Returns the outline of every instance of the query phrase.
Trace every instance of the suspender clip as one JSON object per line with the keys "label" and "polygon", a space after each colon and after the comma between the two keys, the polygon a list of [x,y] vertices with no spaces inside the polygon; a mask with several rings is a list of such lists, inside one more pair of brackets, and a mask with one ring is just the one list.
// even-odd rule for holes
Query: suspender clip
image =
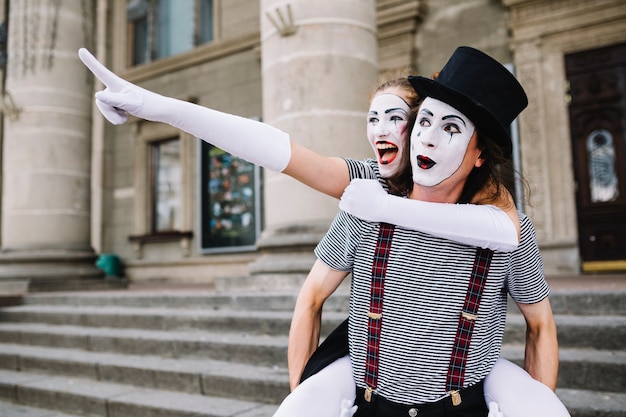
{"label": "suspender clip", "polygon": [[364,397],[365,401],[370,402],[371,402],[372,396],[372,392],[373,392],[372,388],[368,386],[365,390],[364,393]]}
{"label": "suspender clip", "polygon": [[473,321],[477,320],[478,319],[478,315],[463,311],[462,314],[463,317],[468,320]]}
{"label": "suspender clip", "polygon": [[461,404],[462,401],[460,393],[458,390],[452,390],[454,391],[450,391],[452,403],[455,407]]}
{"label": "suspender clip", "polygon": [[370,318],[374,320],[378,320],[382,318],[382,313],[378,313],[368,312],[367,315]]}

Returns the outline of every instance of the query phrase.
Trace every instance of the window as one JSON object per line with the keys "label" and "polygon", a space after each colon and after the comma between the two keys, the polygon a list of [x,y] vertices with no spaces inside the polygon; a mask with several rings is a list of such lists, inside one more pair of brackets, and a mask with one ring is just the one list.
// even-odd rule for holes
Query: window
{"label": "window", "polygon": [[219,149],[202,141],[201,148],[200,164],[201,170],[201,226],[200,249],[204,252],[229,252],[255,249],[256,241],[260,233],[260,169],[254,165],[231,155]]}
{"label": "window", "polygon": [[182,193],[181,186],[182,182],[181,177],[182,171],[180,149],[180,140],[176,139],[154,142],[150,147],[151,161],[151,192],[152,202],[151,206],[152,232],[154,234],[181,230],[181,209]]}
{"label": "window", "polygon": [[137,259],[143,258],[146,245],[179,243],[183,256],[189,256],[193,232],[192,184],[195,182],[193,158],[196,153],[196,139],[168,125],[139,121],[132,125],[133,134],[136,138],[134,168],[134,224],[132,234],[127,237],[133,243]]}
{"label": "window", "polygon": [[131,51],[131,65],[137,65],[142,64],[188,51],[199,45],[209,42],[213,40],[213,0],[129,0],[126,10],[127,18],[129,25],[129,35]]}
{"label": "window", "polygon": [[613,137],[609,131],[602,129],[591,132],[588,136],[586,142],[589,175],[589,185],[592,203],[599,203],[616,201],[619,196],[619,188],[618,177],[616,167],[616,153],[613,141]]}

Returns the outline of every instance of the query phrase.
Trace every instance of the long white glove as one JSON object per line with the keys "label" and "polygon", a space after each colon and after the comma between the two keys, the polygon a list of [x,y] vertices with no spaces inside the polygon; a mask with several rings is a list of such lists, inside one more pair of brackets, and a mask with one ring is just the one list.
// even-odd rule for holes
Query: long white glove
{"label": "long white glove", "polygon": [[433,203],[403,198],[388,194],[377,180],[353,179],[342,195],[339,205],[340,209],[366,221],[388,223],[466,244],[503,252],[510,252],[518,247],[518,239],[516,228],[505,212],[495,206],[487,205]]}
{"label": "long white glove", "polygon": [[96,104],[107,120],[116,125],[126,122],[128,113],[139,118],[169,124],[250,162],[277,172],[282,172],[288,164],[291,157],[291,148],[289,135],[283,131],[261,122],[217,111],[191,103],[157,94],[137,86],[119,77],[104,66],[86,48],[81,48],[78,53],[81,60],[106,87],[105,91],[96,92]]}

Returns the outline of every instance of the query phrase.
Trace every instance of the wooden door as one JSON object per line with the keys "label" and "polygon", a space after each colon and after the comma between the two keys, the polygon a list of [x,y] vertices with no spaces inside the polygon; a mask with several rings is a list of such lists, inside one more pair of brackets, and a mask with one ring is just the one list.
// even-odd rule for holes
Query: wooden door
{"label": "wooden door", "polygon": [[575,178],[579,245],[583,271],[626,270],[626,43],[568,55],[565,59],[570,99],[569,111]]}

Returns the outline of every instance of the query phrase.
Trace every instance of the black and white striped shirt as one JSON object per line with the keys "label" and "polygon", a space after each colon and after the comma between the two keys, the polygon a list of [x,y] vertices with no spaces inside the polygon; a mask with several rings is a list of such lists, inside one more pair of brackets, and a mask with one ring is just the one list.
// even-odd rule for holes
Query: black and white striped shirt
{"label": "black and white striped shirt", "polygon": [[[452,347],[474,260],[476,248],[416,231],[395,227],[385,282],[377,393],[392,401],[409,404],[435,401],[446,395],[446,378]],[[543,266],[531,221],[520,213],[521,231],[520,245],[513,253],[494,253],[472,338],[465,376],[465,387],[483,379],[490,371],[500,354],[505,322],[507,291],[515,301],[528,304],[538,302],[548,296],[549,290],[543,274]],[[351,271],[353,275],[350,300],[349,343],[354,376],[357,386],[365,388],[364,379],[371,272],[379,225],[361,220],[341,211],[334,220],[327,234],[314,251],[320,260],[335,270]],[[347,160],[352,175],[361,178],[370,178],[372,163]]]}

